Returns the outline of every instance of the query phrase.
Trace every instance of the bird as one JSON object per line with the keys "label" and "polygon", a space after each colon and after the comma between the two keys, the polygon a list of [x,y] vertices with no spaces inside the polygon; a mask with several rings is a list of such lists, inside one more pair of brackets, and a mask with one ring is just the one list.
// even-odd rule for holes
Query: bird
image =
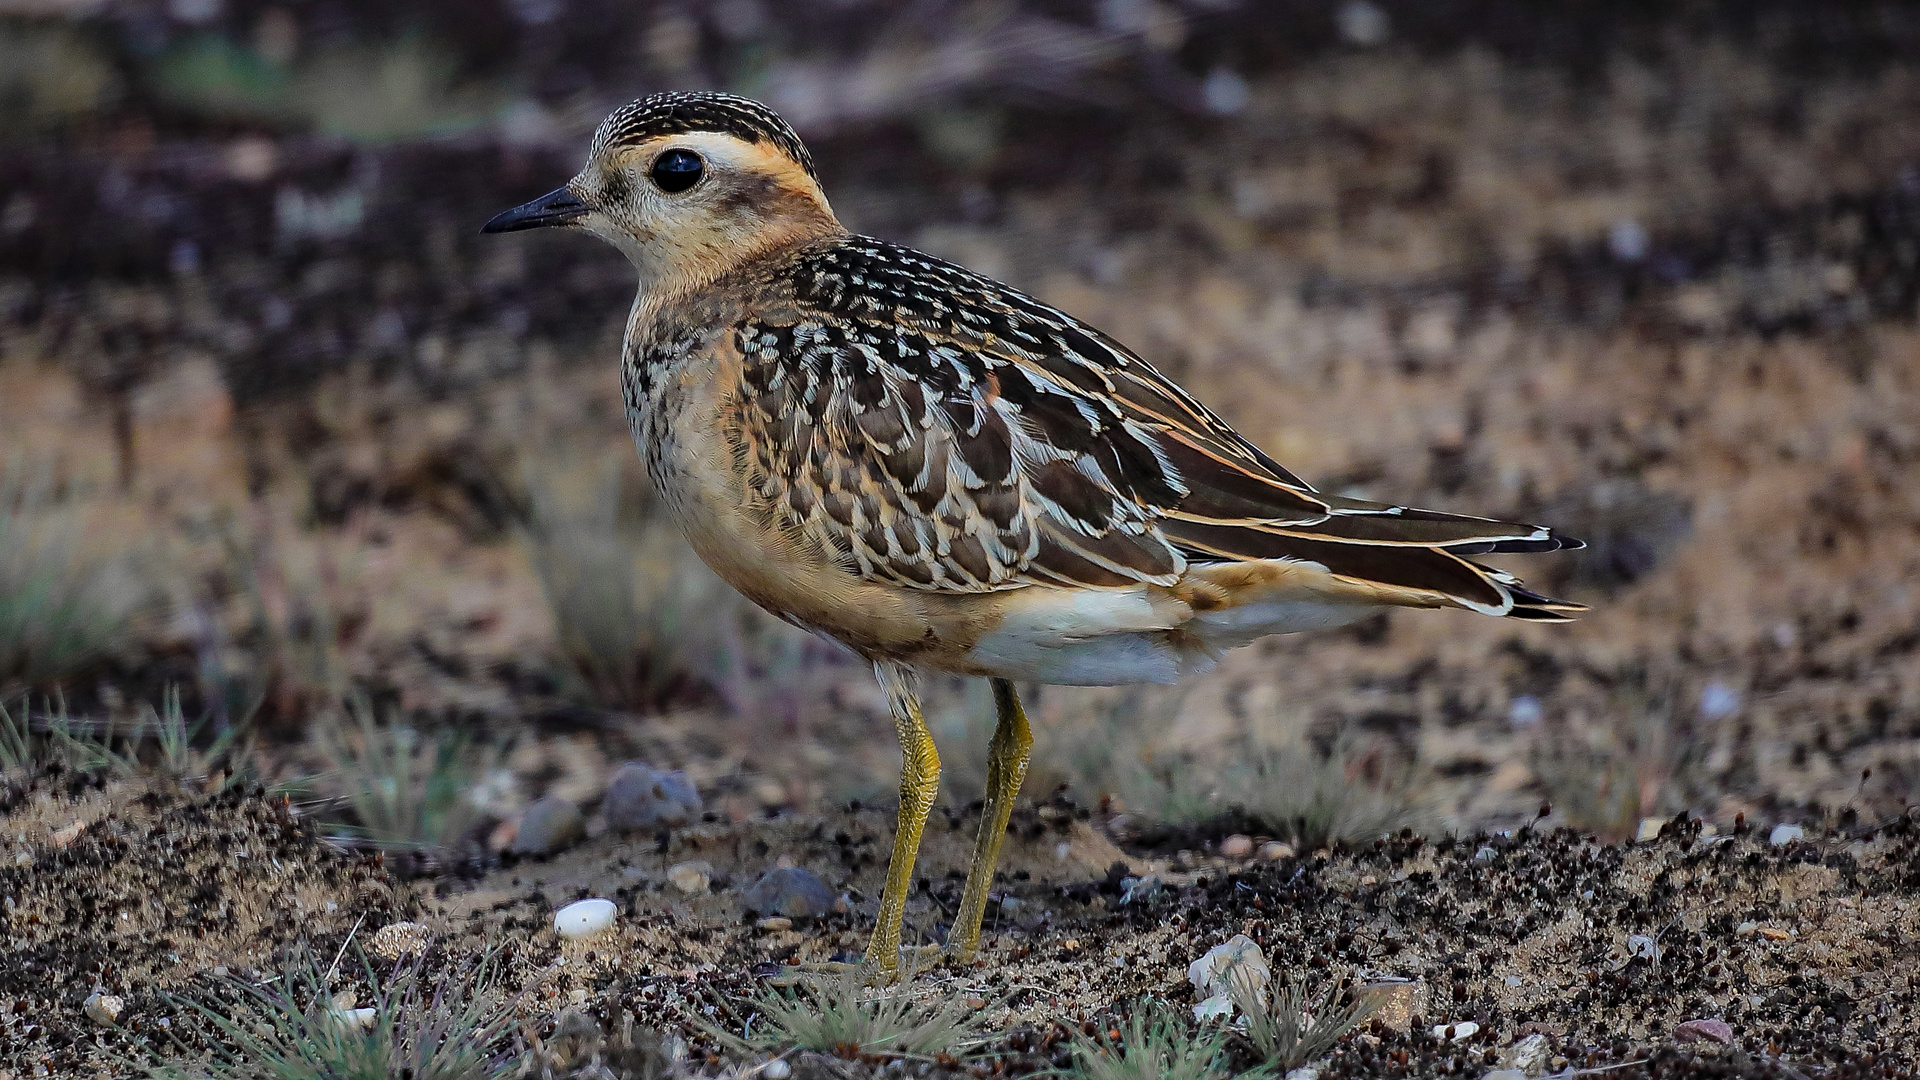
{"label": "bird", "polygon": [[988,678],[996,711],[982,821],[946,949],[958,958],[975,955],[994,869],[1034,742],[1015,684],[1108,685],[1172,681],[1208,670],[1224,652],[1272,634],[1335,628],[1392,607],[1457,609],[1516,620],[1563,623],[1584,606],[1543,596],[1474,556],[1576,549],[1582,543],[1541,526],[1372,502],[1319,490],[1297,477],[1131,349],[1074,316],[960,265],[843,227],[830,205],[811,155],[789,123],[759,101],[719,92],[663,92],[617,108],[593,135],[584,168],[557,190],[492,217],[484,233],[551,227],[591,234],[623,252],[639,277],[622,344],[622,395],[639,452],[666,512],[717,576],[780,619],[843,644],[869,664],[886,698],[903,752],[895,841],[863,968],[884,981],[899,977],[904,912],[922,831],[939,789],[939,756],[920,709],[919,680],[930,673]]}

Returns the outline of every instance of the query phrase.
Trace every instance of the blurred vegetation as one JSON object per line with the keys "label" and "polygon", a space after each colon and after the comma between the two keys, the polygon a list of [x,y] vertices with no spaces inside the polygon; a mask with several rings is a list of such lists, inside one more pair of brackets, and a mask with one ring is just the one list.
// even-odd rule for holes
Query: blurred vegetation
{"label": "blurred vegetation", "polygon": [[88,35],[68,25],[0,18],[0,132],[45,133],[112,107],[120,99],[124,86],[109,57]]}
{"label": "blurred vegetation", "polygon": [[137,547],[102,544],[84,501],[60,489],[49,470],[34,469],[17,460],[0,464],[0,695],[44,688],[106,662],[124,646],[136,615],[152,609],[158,597],[139,573]]}
{"label": "blurred vegetation", "polygon": [[202,33],[184,39],[161,57],[155,68],[155,86],[166,101],[212,119],[262,121],[375,143],[454,134],[489,120],[504,100],[504,89],[458,82],[458,60],[417,33],[384,43],[351,46],[317,53],[291,65],[220,34]]}
{"label": "blurred vegetation", "polygon": [[335,711],[315,727],[315,736],[329,768],[312,781],[338,793],[336,805],[344,804],[350,815],[327,813],[345,833],[393,851],[433,854],[448,853],[468,829],[480,819],[482,808],[474,802],[475,789],[487,763],[486,752],[466,735],[456,731],[423,732],[406,724],[376,721],[374,705],[360,697],[345,701],[345,720]]}
{"label": "blurred vegetation", "polygon": [[[1170,735],[1181,707],[1182,695],[1150,689],[1125,691],[1097,712],[1092,729],[1043,736],[1034,771],[1063,775],[1080,800],[1118,806],[1136,820],[1182,827],[1217,825],[1217,831],[1251,833],[1286,840],[1309,852],[1339,842],[1357,844],[1409,828],[1423,833],[1438,826],[1437,816],[1423,802],[1422,792],[1431,777],[1414,761],[1404,760],[1375,743],[1354,737],[1323,748],[1285,733],[1301,730],[1293,718],[1277,718],[1256,737],[1245,736],[1200,752],[1180,746]],[[967,742],[985,744],[985,735]]]}
{"label": "blurred vegetation", "polygon": [[648,711],[714,694],[739,711],[757,711],[775,703],[761,698],[797,678],[806,635],[766,615],[717,578],[691,550],[672,525],[652,510],[646,495],[628,481],[633,467],[621,459],[590,468],[549,462],[529,464],[524,484],[529,507],[521,531],[522,544],[554,618],[562,671],[575,699],[609,708]]}

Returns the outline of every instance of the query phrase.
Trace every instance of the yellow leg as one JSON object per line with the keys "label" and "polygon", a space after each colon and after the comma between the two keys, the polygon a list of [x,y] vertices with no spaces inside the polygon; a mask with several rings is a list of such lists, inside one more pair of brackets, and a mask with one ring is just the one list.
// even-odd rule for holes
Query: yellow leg
{"label": "yellow leg", "polygon": [[902,923],[923,828],[937,794],[940,767],[938,754],[923,719],[911,671],[891,664],[875,664],[876,677],[888,695],[902,750],[903,759],[896,833],[877,922],[866,956],[866,962],[888,981],[897,975]]}
{"label": "yellow leg", "polygon": [[1005,679],[991,679],[998,720],[989,751],[986,803],[961,903],[947,940],[951,951],[962,958],[969,956],[977,949],[987,899],[1013,805],[1027,772],[1033,742],[1029,726],[1012,684]]}

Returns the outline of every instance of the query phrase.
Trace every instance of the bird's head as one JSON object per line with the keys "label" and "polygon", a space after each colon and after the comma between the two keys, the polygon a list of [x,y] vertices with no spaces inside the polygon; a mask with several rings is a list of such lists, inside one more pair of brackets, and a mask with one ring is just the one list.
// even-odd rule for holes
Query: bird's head
{"label": "bird's head", "polygon": [[562,188],[493,217],[482,230],[495,233],[550,226],[580,229],[606,240],[625,253],[639,271],[644,289],[694,289],[748,260],[779,248],[841,231],[815,175],[811,158],[791,127],[769,108],[747,98],[720,93],[660,93],[636,101],[610,114],[595,134],[585,167]]}

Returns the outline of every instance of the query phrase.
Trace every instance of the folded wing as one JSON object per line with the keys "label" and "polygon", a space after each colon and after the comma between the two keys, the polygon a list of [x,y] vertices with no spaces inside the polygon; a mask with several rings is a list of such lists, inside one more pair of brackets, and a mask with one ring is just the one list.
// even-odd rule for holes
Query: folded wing
{"label": "folded wing", "polygon": [[812,252],[780,280],[784,294],[759,309],[792,313],[741,324],[736,337],[743,358],[741,438],[759,494],[795,529],[818,539],[852,572],[923,590],[977,592],[1040,584],[1109,588],[1175,584],[1191,563],[1281,560],[1314,564],[1378,602],[1461,607],[1494,614],[1552,621],[1581,608],[1530,593],[1508,574],[1471,562],[1472,555],[1556,550],[1580,545],[1543,527],[1365,502],[1316,492],[1125,347],[1053,308],[949,263],[878,241],[855,237]]}

